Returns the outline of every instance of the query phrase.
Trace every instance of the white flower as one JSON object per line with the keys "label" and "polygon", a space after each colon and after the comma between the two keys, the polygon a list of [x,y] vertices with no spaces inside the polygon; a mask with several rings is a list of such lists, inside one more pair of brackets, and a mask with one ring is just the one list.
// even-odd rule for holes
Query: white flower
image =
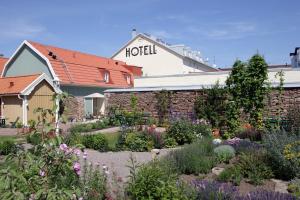
{"label": "white flower", "polygon": [[221,143],[223,141],[220,139],[215,139],[212,141],[214,145],[217,145]]}

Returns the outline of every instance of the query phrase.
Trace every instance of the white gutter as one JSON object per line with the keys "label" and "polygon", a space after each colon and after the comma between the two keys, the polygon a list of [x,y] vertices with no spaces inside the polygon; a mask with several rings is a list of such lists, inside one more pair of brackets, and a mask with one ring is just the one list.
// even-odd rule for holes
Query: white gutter
{"label": "white gutter", "polygon": [[28,121],[27,116],[28,118],[27,113],[27,107],[28,103],[27,100],[27,96],[24,96],[24,98],[21,98],[20,94],[18,94],[18,97],[21,101],[22,99],[22,116],[23,126],[26,127],[28,126]]}

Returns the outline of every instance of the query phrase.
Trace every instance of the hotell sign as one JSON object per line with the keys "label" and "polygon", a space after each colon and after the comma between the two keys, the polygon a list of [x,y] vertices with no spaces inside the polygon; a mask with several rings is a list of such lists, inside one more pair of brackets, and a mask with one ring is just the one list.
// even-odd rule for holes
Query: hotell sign
{"label": "hotell sign", "polygon": [[156,47],[156,45],[144,45],[146,46],[142,46],[136,47],[126,48],[126,57],[135,56],[141,55],[140,56],[144,55],[148,55],[157,54]]}

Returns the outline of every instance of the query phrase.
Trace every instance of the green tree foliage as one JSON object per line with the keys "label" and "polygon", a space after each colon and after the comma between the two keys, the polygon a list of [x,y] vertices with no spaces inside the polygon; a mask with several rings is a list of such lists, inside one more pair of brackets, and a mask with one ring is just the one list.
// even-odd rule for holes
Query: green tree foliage
{"label": "green tree foliage", "polygon": [[[231,109],[235,109],[228,112],[229,115],[227,116],[228,120],[234,120],[236,119],[236,115],[240,115],[241,108],[246,114],[249,114],[249,122],[258,129],[262,128],[263,124],[262,115],[265,104],[264,100],[268,93],[269,89],[267,82],[268,76],[267,68],[267,64],[262,56],[258,54],[253,55],[248,63],[244,63],[238,60],[234,63],[232,71],[226,82],[230,100],[234,102],[236,106],[232,106]],[[232,127],[234,130],[236,124],[232,125]],[[234,122],[231,121],[231,125]]]}
{"label": "green tree foliage", "polygon": [[244,111],[250,114],[250,123],[256,127],[261,128],[263,124],[262,119],[262,115],[265,104],[264,105],[264,100],[269,90],[268,86],[266,82],[268,78],[267,64],[262,56],[258,54],[255,54],[249,61],[248,66],[246,72],[245,82],[246,82],[245,88],[247,93],[246,94],[246,101],[244,101]]}

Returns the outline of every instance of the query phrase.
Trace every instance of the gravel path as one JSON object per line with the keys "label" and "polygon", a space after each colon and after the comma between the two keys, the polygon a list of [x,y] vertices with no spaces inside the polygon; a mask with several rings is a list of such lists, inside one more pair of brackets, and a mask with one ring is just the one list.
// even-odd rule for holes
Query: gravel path
{"label": "gravel path", "polygon": [[[111,176],[112,172],[112,171],[116,172],[118,177],[121,177],[125,182],[127,179],[128,174],[129,176],[129,168],[125,166],[129,164],[129,159],[131,152],[139,164],[141,164],[146,163],[152,160],[152,156],[151,152],[132,152],[128,151],[116,152],[104,152],[104,153],[93,150],[87,149],[86,151],[88,155],[87,157],[87,161],[95,164],[99,163],[101,167],[103,165],[104,165],[108,166]],[[165,155],[169,152],[173,150],[171,149],[164,149],[160,150],[160,154],[157,156],[160,157]]]}

